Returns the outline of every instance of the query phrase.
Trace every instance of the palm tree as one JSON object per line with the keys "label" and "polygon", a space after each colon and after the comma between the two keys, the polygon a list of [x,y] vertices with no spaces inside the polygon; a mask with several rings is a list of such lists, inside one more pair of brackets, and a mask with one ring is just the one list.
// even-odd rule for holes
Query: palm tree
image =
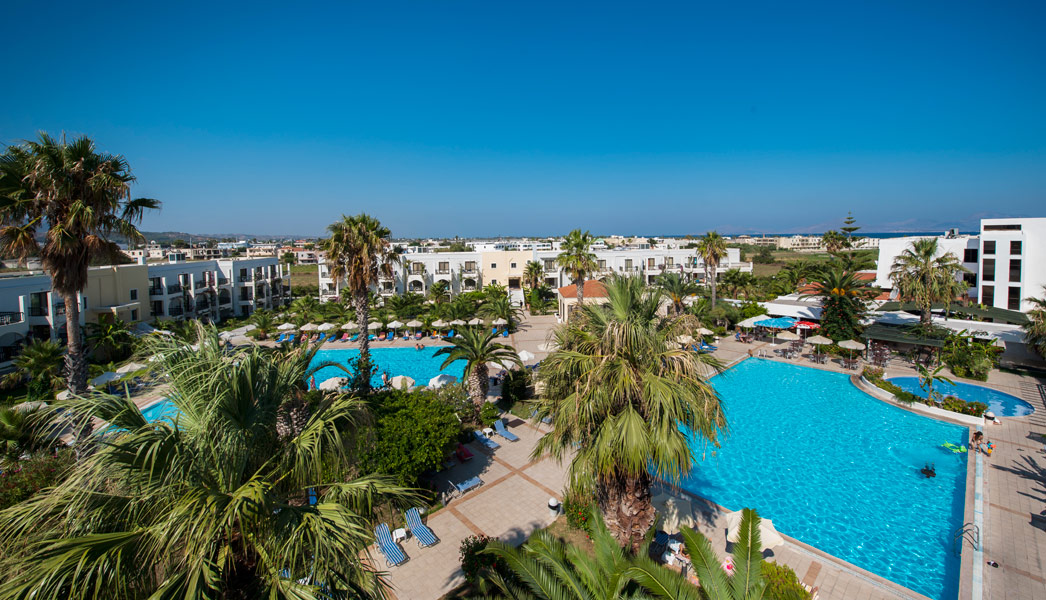
{"label": "palm tree", "polygon": [[940,365],[932,370],[921,364],[918,367],[920,388],[927,393],[927,398],[932,402],[937,403],[942,395],[939,391],[935,389],[935,383],[939,382],[951,385],[955,384],[951,379],[940,373],[944,369],[944,365]]}
{"label": "palm tree", "polygon": [[829,337],[837,341],[856,338],[860,332],[860,320],[866,309],[865,302],[875,295],[875,289],[870,286],[868,281],[858,278],[855,273],[841,269],[835,264],[816,272],[810,283],[809,288],[803,295],[820,296],[822,305],[822,331]]}
{"label": "palm tree", "polygon": [[496,342],[496,334],[483,328],[470,328],[462,329],[459,336],[450,340],[452,345],[442,347],[435,352],[435,356],[445,355],[447,357],[440,368],[445,369],[458,360],[466,361],[464,376],[470,397],[477,410],[485,403],[489,384],[489,374],[488,361],[507,365],[513,363],[522,367],[522,363],[514,349],[509,346]]}
{"label": "palm tree", "polygon": [[[130,197],[130,185],[135,179],[125,158],[97,152],[94,142],[85,136],[68,143],[41,133],[36,141],[25,141],[22,145],[8,147],[0,160],[0,251],[24,261],[30,256],[39,256],[44,270],[51,276],[53,288],[65,302],[67,341],[66,370],[67,384],[71,392],[79,393],[87,387],[87,361],[81,338],[79,295],[86,287],[88,267],[92,259],[117,257],[121,250],[109,237],[116,233],[133,242],[144,239],[136,227],[146,209],[158,209],[161,203],[152,199]],[[37,241],[40,228],[45,228],[43,245]]]}
{"label": "palm tree", "polygon": [[523,273],[523,279],[526,286],[531,289],[537,288],[540,284],[544,276],[544,268],[541,262],[531,260],[526,263]]}
{"label": "palm tree", "polygon": [[583,232],[579,229],[573,229],[565,238],[561,246],[561,253],[556,257],[557,264],[565,270],[577,287],[577,306],[583,305],[583,296],[584,292],[583,285],[588,276],[598,268],[595,254],[589,249],[596,239],[587,231]]}
{"label": "palm tree", "polygon": [[720,367],[711,356],[678,349],[675,339],[696,329],[698,322],[690,315],[666,317],[660,316],[661,290],[646,288],[639,278],[614,276],[607,280],[608,303],[580,308],[577,317],[555,331],[557,349],[543,361],[540,377],[546,389],[538,403],[538,418],[550,417],[554,429],[540,439],[533,453],[534,458],[548,454],[560,460],[574,452],[570,467],[571,487],[580,493],[594,492],[605,520],[619,542],[636,548],[655,518],[650,495],[652,476],[671,480],[689,471],[695,465],[685,429],[715,445],[726,424],[718,396],[706,379]]}
{"label": "palm tree", "polygon": [[891,268],[890,277],[902,300],[914,302],[920,308],[920,322],[925,329],[931,326],[931,305],[936,302],[950,303],[956,299],[956,287],[954,283],[959,274],[968,272],[955,255],[949,252],[938,255],[937,238],[917,239],[896,258]]}
{"label": "palm tree", "polygon": [[258,311],[251,315],[250,322],[255,325],[255,329],[258,333],[258,339],[263,340],[267,339],[269,333],[275,330],[276,324],[271,314],[266,311]]}
{"label": "palm tree", "polygon": [[791,286],[794,292],[807,280],[816,273],[818,267],[808,260],[802,259],[798,259],[788,264],[782,269],[782,273]]}
{"label": "palm tree", "polygon": [[92,352],[92,357],[96,360],[102,362],[108,362],[121,360],[130,354],[135,338],[126,322],[118,318],[110,320],[104,320],[98,323],[87,323],[86,328],[86,340]]}
{"label": "palm tree", "polygon": [[822,236],[822,243],[828,252],[833,254],[849,246],[849,238],[836,230],[828,230]]}
{"label": "palm tree", "polygon": [[14,357],[13,362],[14,371],[5,376],[5,383],[9,385],[15,385],[27,380],[33,383],[41,384],[42,389],[54,391],[61,389],[65,384],[62,374],[65,357],[64,349],[57,343],[49,340],[33,340],[23,346],[19,354]]}
{"label": "palm tree", "polygon": [[727,256],[727,251],[725,239],[715,231],[709,231],[701,240],[698,246],[698,253],[702,257],[705,267],[706,273],[706,277],[710,283],[711,289],[711,300],[712,308],[714,308],[716,303],[716,294],[717,272],[718,267],[722,259]]}
{"label": "palm tree", "polygon": [[546,531],[539,531],[520,547],[516,548],[499,540],[492,541],[483,552],[497,557],[504,566],[482,574],[481,586],[498,590],[500,598],[532,598],[540,600],[611,600],[650,598],[669,600],[698,600],[703,597],[724,600],[743,600],[763,597],[762,557],[759,530],[760,518],[754,510],[744,509],[733,554],[735,573],[729,576],[707,538],[687,526],[681,532],[697,578],[700,582],[700,590],[677,572],[649,558],[644,550],[634,556],[624,551],[598,515],[594,515],[591,537],[593,549],[589,550],[567,543]]}
{"label": "palm tree", "polygon": [[[368,337],[366,333],[370,315],[369,294],[371,286],[377,286],[381,277],[393,277],[394,267],[400,264],[400,256],[390,241],[391,232],[376,219],[362,213],[355,216],[342,216],[341,220],[327,226],[330,237],[321,243],[326,253],[331,276],[336,282],[344,279],[351,294],[360,333],[359,339],[360,349],[358,368],[362,373],[369,370],[371,363]],[[359,381],[365,394],[369,389],[369,379],[364,377]]]}
{"label": "palm tree", "polygon": [[[181,597],[276,598],[384,597],[383,577],[361,558],[370,542],[377,504],[407,502],[412,496],[383,475],[354,476],[355,466],[345,448],[364,413],[364,401],[342,395],[325,394],[299,435],[282,439],[276,430],[279,411],[305,378],[307,362],[254,346],[225,352],[214,328],[201,331],[199,349],[157,336],[146,343],[170,381],[169,398],[181,415],[149,423],[128,397],[101,395],[73,398],[56,406],[110,423],[96,452],[77,463],[67,478],[55,488],[0,513],[0,542],[6,551],[0,562],[7,576],[0,598]],[[307,499],[315,492],[315,505]]]}
{"label": "palm tree", "polygon": [[388,298],[387,303],[387,307],[397,318],[409,320],[415,318],[424,311],[425,303],[424,297],[417,293],[412,292],[409,292]]}
{"label": "palm tree", "polygon": [[56,445],[56,438],[51,438],[47,432],[43,408],[21,408],[17,410],[5,407],[0,409],[0,457],[15,461],[25,454],[31,454],[40,450]]}
{"label": "palm tree", "polygon": [[289,308],[291,312],[309,319],[314,318],[321,309],[321,304],[316,298],[309,296],[304,296],[296,299],[292,302]]}
{"label": "palm tree", "polygon": [[484,301],[480,306],[478,311],[480,315],[492,319],[504,319],[507,323],[506,327],[511,331],[515,331],[519,321],[521,320],[522,312],[520,308],[513,305],[509,298],[505,296],[502,296]]}
{"label": "palm tree", "polygon": [[439,304],[447,301],[450,296],[450,283],[446,280],[438,280],[431,285],[427,293],[428,299],[435,304]]}
{"label": "palm tree", "polygon": [[671,300],[675,315],[680,315],[685,311],[684,299],[697,293],[697,285],[685,279],[680,275],[676,273],[665,273],[658,276],[656,280],[656,286]]}
{"label": "palm tree", "polygon": [[1029,322],[1022,326],[1025,332],[1027,345],[1042,357],[1046,357],[1046,298],[1038,298],[1030,297],[1025,300],[1034,304],[1034,308],[1028,312]]}

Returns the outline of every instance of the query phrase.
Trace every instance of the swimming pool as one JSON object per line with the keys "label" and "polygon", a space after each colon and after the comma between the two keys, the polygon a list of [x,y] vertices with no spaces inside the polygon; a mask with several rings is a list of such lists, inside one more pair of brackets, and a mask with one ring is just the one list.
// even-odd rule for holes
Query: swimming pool
{"label": "swimming pool", "polygon": [[[944,395],[952,395],[968,402],[981,402],[989,406],[988,410],[1000,417],[1017,417],[1031,414],[1035,410],[1032,405],[1012,395],[986,387],[958,382],[953,384],[937,381],[934,385],[934,390]],[[920,386],[918,377],[895,377],[887,380],[904,390],[924,398],[928,396]]]}
{"label": "swimming pool", "polygon": [[[735,511],[748,506],[772,520],[779,531],[933,599],[957,598],[960,561],[952,552],[952,532],[963,525],[967,454],[954,454],[941,447],[941,443],[967,444],[968,429],[918,415],[874,399],[851,385],[847,375],[767,360],[748,359],[711,380],[722,399],[730,430],[716,453],[696,442],[692,446],[697,465],[681,482],[680,487]],[[936,477],[927,479],[919,472],[928,462],[936,465]]]}
{"label": "swimming pool", "polygon": [[[387,372],[390,377],[405,375],[415,380],[417,386],[425,386],[433,378],[442,373],[454,376],[460,380],[464,371],[465,361],[457,361],[444,370],[439,369],[446,356],[433,356],[439,347],[426,347],[421,350],[406,348],[371,348],[371,357],[378,369],[377,375],[372,378],[372,385],[379,387],[382,383],[381,373]],[[349,366],[349,361],[359,356],[359,348],[343,348],[341,349],[320,349],[311,364],[315,365],[329,361]],[[315,381],[317,385],[330,378],[347,376],[344,372],[334,367],[326,367],[315,373]]]}
{"label": "swimming pool", "polygon": [[146,420],[151,422],[166,419],[172,419],[178,415],[179,411],[169,399],[165,398],[161,400],[145,407],[141,411]]}

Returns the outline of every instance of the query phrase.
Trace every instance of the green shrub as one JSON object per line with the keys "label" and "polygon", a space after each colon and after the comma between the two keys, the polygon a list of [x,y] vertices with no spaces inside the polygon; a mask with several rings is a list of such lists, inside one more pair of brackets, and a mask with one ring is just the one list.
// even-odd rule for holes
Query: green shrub
{"label": "green shrub", "polygon": [[462,540],[459,549],[459,557],[463,573],[467,582],[474,584],[479,581],[481,573],[485,570],[497,567],[497,557],[482,552],[494,538],[483,535],[473,535]]}
{"label": "green shrub", "polygon": [[768,561],[763,561],[761,572],[765,585],[764,597],[768,600],[808,600],[813,596],[805,588],[793,570],[786,565]]}
{"label": "green shrub", "polygon": [[585,495],[572,492],[565,497],[563,504],[563,509],[569,526],[573,529],[588,532],[590,531],[592,514],[595,507],[595,500],[589,495]]}
{"label": "green shrub", "polygon": [[480,416],[481,424],[485,427],[492,427],[495,421],[501,418],[500,412],[496,406],[493,403],[487,402],[480,408]]}
{"label": "green shrub", "polygon": [[68,450],[61,450],[54,455],[46,454],[38,454],[27,460],[11,464],[0,475],[0,510],[7,508],[28,499],[44,488],[52,486],[64,479],[67,469],[74,463],[74,457],[72,452]]}
{"label": "green shrub", "polygon": [[[917,402],[931,406],[935,405],[928,399],[904,390],[883,378],[883,368],[865,367],[862,372],[862,376],[872,384],[894,395],[900,402],[910,405]],[[945,410],[975,416],[982,416],[987,409],[987,405],[979,402],[968,402],[953,396],[948,396],[942,401],[942,406]]]}
{"label": "green shrub", "polygon": [[502,398],[501,402],[503,410],[511,410],[514,405],[518,402],[529,398],[529,392],[532,381],[530,371],[526,369],[509,370],[502,383]]}

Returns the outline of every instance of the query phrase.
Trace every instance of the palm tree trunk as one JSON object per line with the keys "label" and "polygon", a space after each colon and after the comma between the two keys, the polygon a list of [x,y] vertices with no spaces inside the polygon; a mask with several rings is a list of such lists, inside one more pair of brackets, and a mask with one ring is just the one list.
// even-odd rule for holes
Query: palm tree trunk
{"label": "palm tree trunk", "polygon": [[65,361],[66,365],[67,383],[69,391],[75,394],[79,394],[87,390],[87,364],[84,352],[79,321],[80,310],[78,304],[78,294],[74,292],[70,293],[60,292],[66,307],[67,355]]}
{"label": "palm tree trunk", "polygon": [[[359,335],[359,339],[360,355],[358,363],[358,368],[365,368],[369,371],[371,363],[369,349],[369,332],[368,328],[369,316],[369,307],[367,289],[361,291],[357,290],[353,295],[353,301],[356,312]],[[369,376],[359,378],[359,385],[361,393],[367,394],[370,389],[370,383]]]}
{"label": "palm tree trunk", "polygon": [[486,401],[487,395],[489,388],[489,370],[485,362],[474,366],[468,378],[468,388],[470,397],[477,409],[483,406]]}
{"label": "palm tree trunk", "polygon": [[716,282],[717,276],[716,270],[716,265],[712,263],[710,270],[711,296],[711,308],[715,308],[716,304]]}
{"label": "palm tree trunk", "polygon": [[644,474],[636,476],[617,476],[601,482],[599,493],[599,503],[606,525],[620,545],[634,553],[638,551],[645,535],[655,520],[655,511],[652,505],[651,483],[649,475]]}
{"label": "palm tree trunk", "polygon": [[575,282],[577,290],[577,294],[578,306],[583,305],[583,290],[584,278],[580,277]]}

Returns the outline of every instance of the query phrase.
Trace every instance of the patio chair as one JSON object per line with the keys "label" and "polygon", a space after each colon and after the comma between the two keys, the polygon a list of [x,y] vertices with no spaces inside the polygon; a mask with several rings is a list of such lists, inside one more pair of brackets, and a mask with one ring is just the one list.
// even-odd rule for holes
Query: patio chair
{"label": "patio chair", "polygon": [[448,334],[445,337],[445,339],[449,339],[448,340],[453,338],[455,334],[455,330],[449,330]]}
{"label": "patio chair", "polygon": [[376,339],[376,338],[375,334],[369,334],[368,336],[368,340],[371,341],[375,341]]}
{"label": "patio chair", "polygon": [[509,332],[507,328],[503,331],[502,336],[504,338],[510,337],[509,336]]}
{"label": "patio chair", "polygon": [[422,332],[418,331],[415,335],[415,340],[420,340],[424,337],[423,336]]}
{"label": "patio chair", "polygon": [[474,436],[479,443],[486,448],[492,451],[496,450],[500,448],[500,444],[493,440],[485,436],[482,431],[477,430],[473,430]]}
{"label": "patio chair", "polygon": [[327,339],[327,333],[323,333],[319,335],[319,336],[315,341],[314,343],[321,344],[319,343],[323,343],[328,340]]}
{"label": "patio chair", "polygon": [[460,443],[458,443],[454,453],[460,462],[464,463],[472,459],[474,455],[472,453],[467,447]]}
{"label": "patio chair", "polygon": [[515,442],[519,440],[518,436],[508,431],[501,418],[494,422],[494,428],[497,434],[511,442]]}
{"label": "patio chair", "polygon": [[422,522],[420,512],[418,508],[414,507],[405,512],[405,517],[408,528],[417,541],[420,547],[430,547],[440,542],[439,538],[433,533],[431,529]]}
{"label": "patio chair", "polygon": [[355,342],[358,340],[359,336],[358,332],[357,334],[353,334],[349,340],[351,342]]}
{"label": "patio chair", "polygon": [[385,557],[388,566],[399,566],[408,560],[407,556],[393,539],[387,523],[381,523],[375,530],[378,548]]}

